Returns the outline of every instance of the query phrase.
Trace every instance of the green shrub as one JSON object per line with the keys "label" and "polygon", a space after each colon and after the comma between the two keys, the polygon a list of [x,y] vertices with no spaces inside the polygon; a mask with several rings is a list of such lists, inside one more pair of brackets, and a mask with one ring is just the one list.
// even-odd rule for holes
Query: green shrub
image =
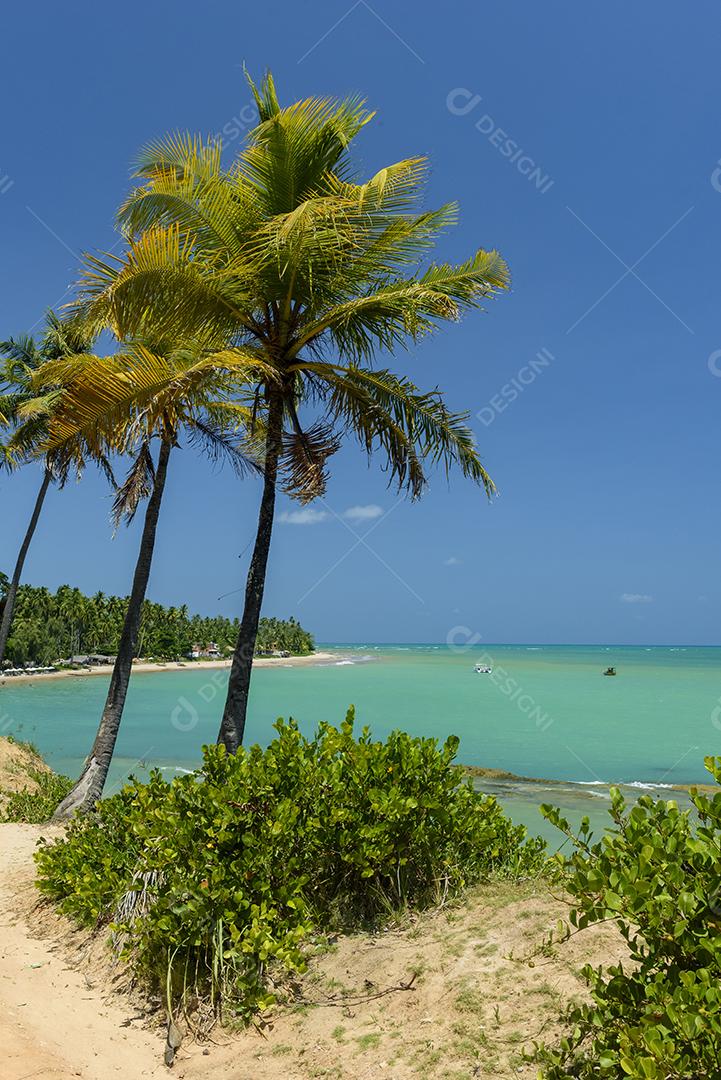
{"label": "green shrub", "polygon": [[67,776],[28,768],[27,777],[35,783],[36,787],[33,791],[26,787],[16,792],[3,792],[5,803],[0,810],[0,822],[17,822],[39,824],[46,822],[51,816],[57,806],[73,787],[73,781]]}
{"label": "green shrub", "polygon": [[173,995],[192,989],[243,1015],[270,1002],[270,977],[304,969],[303,944],[313,931],[372,923],[398,908],[427,906],[491,874],[536,874],[545,860],[543,841],[526,841],[524,828],[511,824],[493,799],[475,791],[452,765],[459,741],[451,738],[444,745],[394,732],[385,743],[372,741],[367,731],[354,738],[352,710],[339,729],[323,723],[312,741],[303,737],[293,721],[276,723],[277,736],[266,750],[255,747],[231,757],[219,746],[205,747],[202,772],[167,783],[155,772],[147,785],[133,782],[120,795],[101,803],[97,816],[72,823],[65,839],[44,847],[37,856],[40,888],[80,921],[114,920],[135,968],[157,988],[164,987],[169,964]]}
{"label": "green shrub", "polygon": [[[680,812],[675,802],[642,797],[628,811],[618,789],[612,789],[611,817],[616,825],[594,844],[586,820],[574,838],[567,822],[550,806],[541,807],[545,817],[573,838],[576,850],[565,863],[565,885],[575,901],[570,923],[580,929],[607,919],[615,920],[629,947],[629,964],[583,969],[591,990],[592,1004],[571,1010],[572,1034],[556,1051],[542,1046],[539,1056],[552,1080],[570,1077],[717,1080],[721,1075],[721,791],[709,796],[692,788],[694,811]],[[717,782],[721,782],[721,759],[707,758],[705,764]]]}
{"label": "green shrub", "polygon": [[27,757],[11,767],[13,772],[23,775],[32,784],[18,791],[0,789],[3,803],[0,807],[0,822],[17,822],[37,824],[47,821],[58,804],[72,788],[73,783],[70,778],[47,770],[39,751],[32,742],[20,740],[12,735],[4,736],[6,742],[26,752]]}

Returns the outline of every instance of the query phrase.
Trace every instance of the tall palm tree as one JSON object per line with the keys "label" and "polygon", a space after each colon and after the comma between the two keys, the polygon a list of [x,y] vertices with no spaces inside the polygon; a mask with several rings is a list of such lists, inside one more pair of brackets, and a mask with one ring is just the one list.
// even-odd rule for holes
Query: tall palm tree
{"label": "tall palm tree", "polygon": [[[252,465],[246,438],[239,438],[252,419],[252,409],[241,401],[242,380],[246,372],[258,377],[258,366],[231,352],[200,355],[189,347],[159,353],[137,342],[111,357],[83,356],[46,365],[43,378],[61,380],[64,394],[49,423],[46,444],[49,450],[80,438],[94,452],[106,446],[133,454],[134,462],[123,485],[118,490],[114,506],[115,525],[124,517],[131,520],[142,498],[148,497],[134,577],[108,692],[94,742],[76,784],[55,811],[54,820],[63,820],[92,808],[102,794],[117,739],[138,644],[142,611],[147,589],[170,455],[182,432],[214,458],[228,458],[240,473]],[[152,441],[158,440],[157,461],[152,460]]]}
{"label": "tall palm tree", "polygon": [[[38,370],[48,361],[72,354],[85,352],[90,346],[92,338],[66,324],[52,311],[47,314],[46,330],[39,344],[28,334],[0,343],[0,353],[5,357],[0,369],[0,424],[11,432],[11,437],[0,445],[0,467],[12,470],[32,456],[46,432],[48,415],[58,400],[58,387],[48,384],[40,394],[38,384]],[[57,478],[61,484],[67,479],[67,466],[57,454],[44,456],[42,479],[7,589],[0,624],[0,667],[3,662],[11,627],[17,593],[28,551],[37,526],[50,484]],[[101,458],[101,462],[107,470],[107,462]]]}
{"label": "tall palm tree", "polygon": [[[375,353],[415,342],[509,284],[506,264],[497,252],[480,250],[462,265],[419,265],[441,230],[455,221],[455,207],[416,212],[425,172],[425,160],[416,157],[386,167],[364,184],[352,181],[348,147],[372,116],[360,101],[305,100],[281,109],[270,74],[258,89],[251,83],[261,118],[231,168],[223,170],[219,143],[177,134],[150,145],[142,155],[136,174],[141,181],[119,213],[129,241],[126,253],[114,261],[91,260],[77,312],[92,331],[110,326],[120,338],[148,333],[219,335],[246,356],[264,362],[263,374],[255,382],[255,404],[265,417],[264,475],[256,538],[246,584],[244,609],[219,738],[232,753],[242,743],[254,648],[260,615],[279,479],[300,487],[308,500],[324,492],[327,459],[338,449],[341,432],[355,436],[367,453],[382,451],[392,480],[416,498],[425,486],[424,461],[458,466],[490,494],[494,487],[480,461],[465,416],[449,412],[437,391],[422,394],[409,379],[373,365]],[[300,422],[303,406],[320,411],[311,424]]]}

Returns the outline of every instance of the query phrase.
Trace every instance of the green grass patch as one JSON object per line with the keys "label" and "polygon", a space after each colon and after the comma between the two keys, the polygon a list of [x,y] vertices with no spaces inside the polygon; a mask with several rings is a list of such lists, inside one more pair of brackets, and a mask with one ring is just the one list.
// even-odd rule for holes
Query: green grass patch
{"label": "green grass patch", "polygon": [[44,762],[37,748],[32,742],[19,740],[12,736],[7,736],[6,741],[26,752],[29,757],[28,762],[18,761],[12,768],[13,773],[28,783],[17,792],[0,788],[3,803],[0,807],[0,822],[40,824],[48,820],[61,800],[66,796],[73,786],[73,781],[68,777],[51,771],[44,767]]}

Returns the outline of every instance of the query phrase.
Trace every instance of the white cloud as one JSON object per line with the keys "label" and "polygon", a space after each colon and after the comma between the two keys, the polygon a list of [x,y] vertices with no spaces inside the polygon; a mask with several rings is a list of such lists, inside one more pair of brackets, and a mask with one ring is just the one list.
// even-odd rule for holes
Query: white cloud
{"label": "white cloud", "polygon": [[653,602],[653,596],[647,594],[631,593],[623,593],[620,598],[621,602],[632,604],[645,604]]}
{"label": "white cloud", "polygon": [[373,504],[367,505],[359,505],[353,506],[344,511],[341,516],[347,520],[360,522],[372,520],[382,516],[384,510],[380,506]]}
{"label": "white cloud", "polygon": [[[328,511],[308,507],[299,510],[285,511],[279,515],[278,520],[281,524],[300,525],[314,525],[329,521],[334,515]],[[354,505],[337,515],[346,520],[359,523],[373,520],[381,517],[384,512],[382,507],[374,504],[367,505]]]}
{"label": "white cloud", "polygon": [[455,556],[451,556],[444,561],[444,566],[454,566],[461,565],[462,561]]}
{"label": "white cloud", "polygon": [[329,516],[327,512],[308,507],[300,510],[289,511],[285,511],[279,515],[279,522],[284,524],[297,525],[315,525],[327,520]]}

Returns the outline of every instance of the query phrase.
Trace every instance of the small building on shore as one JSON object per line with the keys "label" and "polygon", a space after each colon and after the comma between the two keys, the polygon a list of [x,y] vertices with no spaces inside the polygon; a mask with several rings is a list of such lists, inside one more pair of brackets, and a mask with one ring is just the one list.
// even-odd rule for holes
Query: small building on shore
{"label": "small building on shore", "polygon": [[221,657],[221,651],[216,643],[211,642],[204,646],[195,643],[188,654],[190,659],[217,659]]}
{"label": "small building on shore", "polygon": [[111,655],[99,654],[79,654],[71,656],[67,661],[61,661],[61,663],[86,667],[106,665],[115,663],[116,657]]}

